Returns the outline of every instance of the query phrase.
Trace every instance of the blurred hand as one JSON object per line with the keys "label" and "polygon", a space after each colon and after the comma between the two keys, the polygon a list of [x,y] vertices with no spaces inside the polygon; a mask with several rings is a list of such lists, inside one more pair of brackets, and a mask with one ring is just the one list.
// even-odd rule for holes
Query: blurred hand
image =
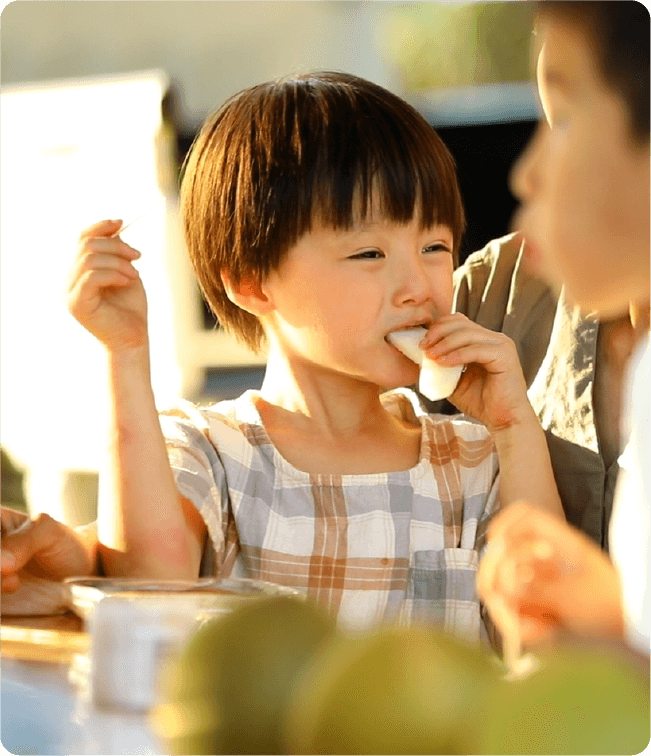
{"label": "blurred hand", "polygon": [[441,316],[429,329],[421,344],[427,356],[444,366],[467,365],[455,390],[449,399],[460,411],[479,421],[492,433],[509,427],[524,420],[537,422],[527,398],[527,388],[514,342],[502,333],[492,331],[475,323],[461,313]]}
{"label": "blurred hand", "polygon": [[477,582],[478,593],[501,633],[512,632],[513,617],[517,621],[521,642],[525,645],[534,645],[563,633],[595,638],[623,637],[623,619],[619,578],[613,565],[604,552],[582,532],[552,515],[524,502],[517,502],[498,514],[488,528],[489,548],[479,567]]}
{"label": "blurred hand", "polygon": [[68,289],[68,309],[81,324],[112,352],[141,347],[147,345],[147,308],[145,292],[137,270],[132,265],[133,261],[140,257],[140,253],[115,236],[121,226],[121,221],[102,221],[83,231],[80,237],[78,253],[70,275]]}
{"label": "blurred hand", "polygon": [[1,511],[2,533],[1,581],[2,593],[1,609],[3,614],[50,614],[68,608],[68,594],[60,581],[68,577],[93,574],[95,570],[95,539],[84,536],[83,529],[76,531],[43,513],[32,520],[26,514],[2,506]]}

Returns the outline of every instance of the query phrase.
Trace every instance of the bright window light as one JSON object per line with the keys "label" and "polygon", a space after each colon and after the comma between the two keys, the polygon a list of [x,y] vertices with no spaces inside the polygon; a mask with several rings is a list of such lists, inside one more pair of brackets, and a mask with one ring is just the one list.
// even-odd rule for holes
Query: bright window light
{"label": "bright window light", "polygon": [[168,205],[175,200],[162,196],[157,179],[156,135],[161,127],[161,101],[169,83],[161,71],[152,71],[101,79],[5,87],[1,96],[1,302],[0,341],[2,348],[1,386],[2,442],[8,453],[31,474],[28,495],[32,512],[43,511],[65,519],[58,493],[62,471],[98,471],[105,445],[106,409],[106,365],[100,345],[67,313],[65,301],[66,280],[75,256],[79,231],[98,220],[121,217],[126,223],[156,203],[156,207],[125,233],[125,240],[143,252],[138,266],[148,293],[152,363],[156,366],[154,388],[158,401],[179,395],[180,373],[175,361],[171,296],[165,261]]}

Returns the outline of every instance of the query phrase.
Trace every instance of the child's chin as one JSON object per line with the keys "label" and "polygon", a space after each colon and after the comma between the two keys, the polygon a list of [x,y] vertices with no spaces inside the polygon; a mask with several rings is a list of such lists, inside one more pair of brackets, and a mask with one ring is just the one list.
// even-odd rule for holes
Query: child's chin
{"label": "child's chin", "polygon": [[409,370],[400,372],[402,373],[391,378],[385,386],[385,390],[391,390],[399,388],[413,386],[418,383],[419,375],[419,371],[417,367],[413,371]]}

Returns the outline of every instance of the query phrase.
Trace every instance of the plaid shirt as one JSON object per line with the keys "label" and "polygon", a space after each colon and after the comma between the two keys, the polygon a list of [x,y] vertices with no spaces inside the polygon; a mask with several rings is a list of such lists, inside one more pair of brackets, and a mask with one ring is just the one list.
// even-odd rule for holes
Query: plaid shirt
{"label": "plaid shirt", "polygon": [[384,407],[423,428],[419,462],[413,469],[398,472],[348,475],[308,474],[293,467],[279,453],[267,435],[255,404],[256,393],[250,390],[237,399],[202,408],[186,403],[160,415],[170,460],[180,494],[194,504],[206,522],[211,548],[205,550],[201,574],[255,578],[303,589],[348,627],[363,628],[382,620],[408,623],[414,620],[442,623],[446,629],[476,641],[485,636],[474,582],[488,519],[498,505],[498,457],[486,428],[465,418],[429,415],[422,409],[414,392],[404,389],[383,395]]}

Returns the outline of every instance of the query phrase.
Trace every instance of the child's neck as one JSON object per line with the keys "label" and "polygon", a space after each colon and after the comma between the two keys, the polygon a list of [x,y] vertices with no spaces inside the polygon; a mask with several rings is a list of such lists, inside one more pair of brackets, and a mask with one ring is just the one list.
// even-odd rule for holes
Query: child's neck
{"label": "child's neck", "polygon": [[380,401],[381,389],[374,384],[310,365],[271,354],[268,361],[260,394],[263,401],[272,407],[288,421],[291,417],[295,423],[324,435],[339,436],[353,435],[359,431],[386,420],[388,414]]}
{"label": "child's neck", "polygon": [[370,474],[411,469],[419,462],[421,431],[389,413],[380,402],[380,388],[370,383],[309,366],[291,365],[286,360],[270,358],[257,406],[268,435],[280,454],[297,469],[312,474]]}

